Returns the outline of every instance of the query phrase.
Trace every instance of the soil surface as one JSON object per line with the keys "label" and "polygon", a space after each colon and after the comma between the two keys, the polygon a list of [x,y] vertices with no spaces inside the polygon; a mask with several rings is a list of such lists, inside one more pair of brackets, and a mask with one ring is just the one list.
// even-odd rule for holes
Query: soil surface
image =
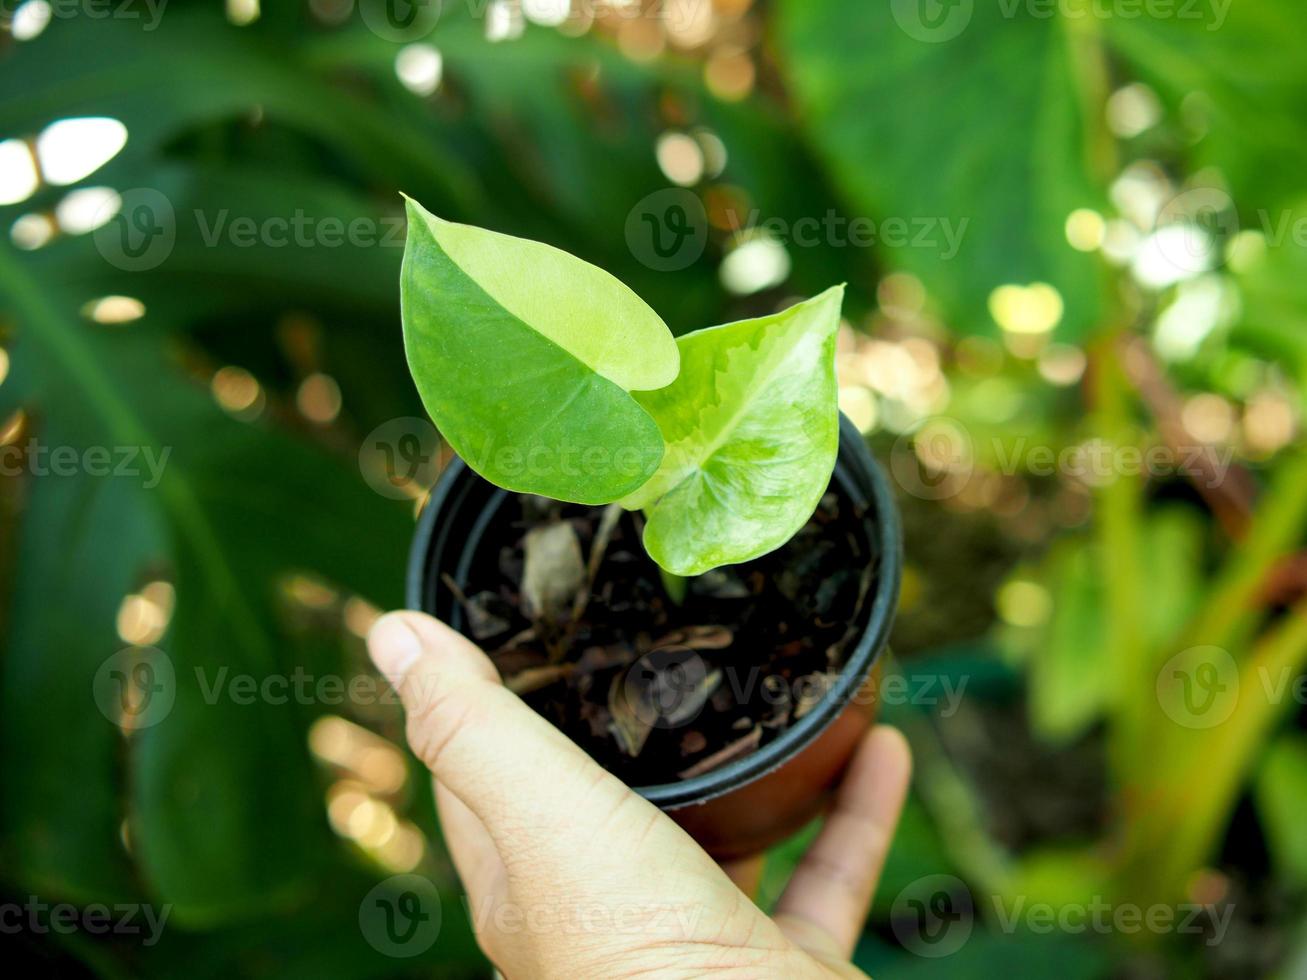
{"label": "soil surface", "polygon": [[744,564],[724,567],[687,581],[684,601],[675,603],[641,544],[642,515],[617,508],[565,504],[534,497],[511,498],[480,548],[481,561],[461,588],[446,575],[443,583],[458,595],[465,618],[462,628],[488,650],[508,685],[607,768],[634,787],[694,777],[764,745],[813,708],[837,676],[860,632],[862,609],[872,592],[876,559],[861,516],[833,484],[808,522],[783,548]]}

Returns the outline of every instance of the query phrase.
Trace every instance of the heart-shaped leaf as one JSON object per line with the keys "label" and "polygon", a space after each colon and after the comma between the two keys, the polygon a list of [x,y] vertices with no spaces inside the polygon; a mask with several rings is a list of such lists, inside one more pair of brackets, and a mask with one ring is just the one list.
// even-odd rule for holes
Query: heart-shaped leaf
{"label": "heart-shaped leaf", "polygon": [[648,516],[644,537],[645,549],[660,566],[678,575],[695,575],[721,565],[741,562],[769,552],[786,542],[813,513],[833,470],[838,445],[838,415],[834,355],[843,291],[842,285],[775,315],[705,329],[679,337],[682,371],[670,387],[635,396],[657,421],[667,445],[662,465],[650,481],[621,502],[630,509],[644,509]]}
{"label": "heart-shaped leaf", "polygon": [[1077,87],[1077,50],[1059,17],[1039,17],[1019,5],[1009,13],[1003,4],[870,4],[856,0],[790,0],[778,6],[778,38],[802,120],[851,206],[877,222],[887,260],[920,278],[957,329],[968,333],[994,329],[984,311],[992,290],[1009,283],[1045,282],[1059,290],[1066,309],[1059,330],[1071,338],[1097,323],[1099,288],[1094,257],[1073,250],[1063,233],[1067,216],[1077,208],[1103,206],[1087,162],[1095,149],[1086,144],[1085,104]]}
{"label": "heart-shaped leaf", "polygon": [[656,423],[628,392],[665,387],[678,375],[677,345],[666,325],[637,295],[606,272],[554,247],[437,219],[410,198],[408,237],[401,277],[401,302],[408,363],[427,409],[445,437],[475,471],[504,488],[594,505],[615,500],[641,486],[658,468],[664,447]]}

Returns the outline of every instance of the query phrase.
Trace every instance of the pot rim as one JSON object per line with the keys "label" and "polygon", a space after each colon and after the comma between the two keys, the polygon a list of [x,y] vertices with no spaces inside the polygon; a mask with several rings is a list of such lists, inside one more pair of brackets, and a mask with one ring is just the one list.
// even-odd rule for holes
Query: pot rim
{"label": "pot rim", "polygon": [[[898,513],[887,479],[859,431],[841,414],[838,455],[834,475],[846,495],[866,504],[868,512],[864,520],[879,563],[860,633],[835,684],[823,696],[817,706],[766,745],[697,777],[674,782],[630,787],[633,791],[666,810],[701,804],[757,780],[795,758],[837,718],[874,667],[888,639],[896,611],[902,567],[902,543]],[[428,559],[438,518],[460,478],[466,473],[480,479],[462,460],[456,457],[439,477],[418,520],[408,560],[406,588],[406,607],[423,612],[423,596],[427,594]]]}

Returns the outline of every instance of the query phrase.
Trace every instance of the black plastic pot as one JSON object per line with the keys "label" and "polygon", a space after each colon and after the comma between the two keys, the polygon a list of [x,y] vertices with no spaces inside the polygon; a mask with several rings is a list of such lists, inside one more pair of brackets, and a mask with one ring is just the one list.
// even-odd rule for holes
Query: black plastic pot
{"label": "black plastic pot", "polygon": [[[865,514],[865,532],[877,568],[871,591],[859,612],[859,638],[850,651],[842,675],[815,707],[772,741],[745,756],[689,780],[632,788],[670,814],[714,856],[724,859],[754,854],[795,831],[820,812],[861,737],[874,720],[876,666],[894,618],[902,567],[900,526],[896,507],[884,476],[855,427],[842,416],[834,485]],[[457,459],[443,472],[419,521],[409,560],[407,586],[408,607],[433,614],[463,632],[467,626],[461,607],[440,577],[446,573],[463,588],[477,563],[495,558],[478,554],[478,546],[513,493],[488,483]]]}

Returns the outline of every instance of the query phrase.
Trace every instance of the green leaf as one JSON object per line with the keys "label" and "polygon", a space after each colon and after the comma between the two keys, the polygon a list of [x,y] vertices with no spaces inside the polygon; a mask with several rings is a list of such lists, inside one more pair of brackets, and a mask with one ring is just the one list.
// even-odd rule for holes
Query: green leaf
{"label": "green leaf", "polygon": [[[474,204],[484,204],[475,166],[451,153],[446,141],[419,115],[360,97],[347,86],[325,84],[302,60],[297,42],[283,39],[268,45],[252,42],[248,32],[229,23],[218,8],[191,6],[161,17],[157,30],[145,31],[125,18],[61,18],[33,42],[16,45],[0,65],[0,132],[8,136],[34,132],[58,117],[105,114],[124,122],[131,136],[114,164],[97,174],[97,183],[117,163],[125,181],[140,175],[139,164],[186,129],[207,122],[241,117],[255,108],[271,123],[289,125],[324,142],[366,171]],[[169,79],[167,98],[160,98],[159,79]],[[19,77],[28,95],[16,99]]]}
{"label": "green leaf", "polygon": [[[149,506],[148,493],[127,482],[80,478],[44,479],[26,511],[17,552],[22,571],[14,580],[6,656],[0,674],[0,734],[6,745],[23,746],[22,757],[7,769],[5,792],[0,800],[0,851],[7,880],[45,895],[111,903],[143,900],[126,851],[116,845],[123,817],[122,739],[117,730],[94,712],[90,683],[101,663],[119,648],[113,625],[121,598],[139,584],[139,570],[155,557],[162,531]],[[56,417],[42,435],[53,445],[73,443],[67,427]],[[51,596],[58,596],[60,615],[51,615]]]}
{"label": "green leaf", "polygon": [[1269,746],[1254,784],[1254,797],[1278,873],[1298,888],[1307,884],[1307,827],[1302,818],[1307,802],[1307,740],[1298,735],[1285,735]]}
{"label": "green leaf", "polygon": [[678,373],[678,349],[667,326],[633,292],[602,270],[550,246],[437,219],[410,198],[408,239],[401,276],[401,302],[408,363],[427,409],[445,437],[473,469],[501,487],[582,503],[610,503],[642,485],[657,469],[663,452],[658,426],[628,392],[669,385]]}
{"label": "green leaf", "polygon": [[[1062,745],[1083,736],[1130,678],[1112,676],[1110,641],[1105,626],[1106,591],[1101,573],[1101,558],[1081,537],[1071,537],[1052,549],[1036,576],[1053,594],[1053,615],[1045,628],[1027,637],[1031,721],[1040,737]],[[1143,525],[1142,571],[1149,584],[1149,598],[1141,626],[1150,650],[1163,650],[1195,610],[1201,597],[1204,528],[1200,517],[1185,505],[1167,505],[1150,512]]]}
{"label": "green leaf", "polygon": [[1103,610],[1105,597],[1096,554],[1080,539],[1070,539],[1065,546],[1053,550],[1039,577],[1047,583],[1053,598],[1053,615],[1045,630],[1031,640],[1029,672],[1031,721],[1040,737],[1062,745],[1079,737],[1101,715],[1113,683],[1107,672],[1109,660]]}
{"label": "green leaf", "polygon": [[990,293],[1000,285],[1045,282],[1057,288],[1064,301],[1063,334],[1081,335],[1095,323],[1099,301],[1094,257],[1073,251],[1063,233],[1067,215],[1078,208],[1103,206],[1088,165],[1091,152],[1074,45],[1061,18],[1037,17],[1022,8],[1009,17],[1000,5],[976,3],[962,34],[936,43],[911,36],[898,21],[898,5],[857,0],[791,0],[779,6],[779,38],[802,121],[850,204],[876,223],[876,244],[889,247],[889,261],[921,278],[960,332],[992,331],[986,308]]}
{"label": "green leaf", "polygon": [[[1265,252],[1239,268],[1236,279],[1240,292],[1240,316],[1231,333],[1232,342],[1264,359],[1272,361],[1293,378],[1300,388],[1307,391],[1307,298],[1307,244],[1290,233],[1277,237],[1272,233]],[[1300,199],[1291,207],[1276,213],[1275,220],[1291,230],[1307,227],[1307,202]]]}
{"label": "green leaf", "polygon": [[284,913],[250,916],[221,930],[190,931],[169,927],[162,930],[157,944],[139,962],[139,968],[123,975],[144,980],[186,975],[194,980],[223,980],[233,976],[312,977],[318,980],[382,980],[399,977],[485,978],[490,970],[477,946],[468,916],[458,914],[462,890],[451,887],[441,895],[442,923],[439,937],[429,949],[405,962],[405,969],[397,972],[395,959],[373,947],[359,925],[359,906],[383,874],[343,855],[334,869],[333,888],[315,893],[310,899]]}
{"label": "green leaf", "polygon": [[838,417],[834,356],[843,285],[775,315],[699,330],[679,338],[682,372],[668,388],[635,396],[657,421],[667,446],[661,468],[643,487],[621,501],[628,509],[644,509],[648,516],[644,537],[645,549],[658,564],[677,575],[695,575],[721,565],[749,560],[783,545],[811,515],[828,484],[837,453]]}
{"label": "green leaf", "polygon": [[[145,478],[144,456],[160,461],[157,481],[125,475],[33,473],[26,476],[32,501],[22,520],[23,575],[10,607],[14,630],[0,676],[0,736],[24,749],[0,805],[0,848],[7,878],[24,889],[87,901],[135,901],[143,892],[175,906],[177,920],[197,925],[250,916],[313,891],[334,841],[326,825],[306,745],[307,716],[300,704],[207,695],[223,676],[288,677],[292,672],[275,605],[277,579],[291,571],[307,570],[389,606],[400,599],[400,555],[410,527],[402,509],[368,490],[356,470],[267,426],[241,423],[222,413],[207,392],[177,376],[145,322],[121,334],[95,330],[75,317],[73,292],[32,275],[30,266],[4,245],[0,250],[0,285],[17,334],[10,379],[46,448],[129,450]],[[127,739],[94,708],[93,683],[101,664],[123,646],[114,626],[122,596],[162,573],[176,586],[176,610],[159,647],[175,666],[174,703],[163,719]],[[367,526],[371,546],[360,553],[338,529]],[[131,853],[118,843],[124,818],[130,827]],[[58,596],[59,615],[51,615],[51,596]]]}
{"label": "green leaf", "polygon": [[1191,171],[1207,166],[1219,167],[1241,209],[1252,219],[1254,210],[1274,206],[1301,192],[1301,148],[1307,137],[1302,95],[1307,88],[1307,64],[1301,56],[1300,42],[1307,34],[1307,8],[1294,0],[1267,0],[1261,3],[1195,4],[1187,16],[1127,16],[1124,11],[1103,21],[1104,40],[1128,71],[1155,89],[1172,119],[1184,127],[1185,145],[1170,151],[1181,153]]}
{"label": "green leaf", "polygon": [[[943,975],[952,980],[991,980],[994,976],[1056,977],[1060,980],[1108,980],[1113,974],[1113,962],[1102,943],[1078,933],[1046,932],[1023,928],[1010,932],[1000,932],[993,926],[986,928],[982,921],[976,921],[963,944],[942,961],[948,965],[941,970],[939,960],[890,947],[874,933],[865,933],[854,953],[854,964],[879,980],[932,980]],[[940,931],[941,942],[951,941],[952,931]],[[947,929],[962,932],[964,925],[948,925]],[[1003,914],[1012,914],[1013,904],[1005,904]],[[979,898],[992,907],[993,898]],[[940,920],[953,923],[967,920]]]}

